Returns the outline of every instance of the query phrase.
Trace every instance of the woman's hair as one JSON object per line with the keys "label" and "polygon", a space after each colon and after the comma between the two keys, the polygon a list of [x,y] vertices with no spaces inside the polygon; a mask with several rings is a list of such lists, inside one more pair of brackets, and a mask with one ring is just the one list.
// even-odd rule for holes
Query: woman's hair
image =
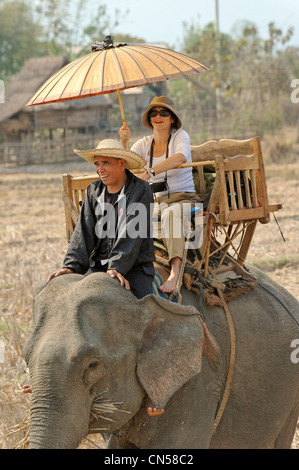
{"label": "woman's hair", "polygon": [[178,120],[177,116],[175,116],[171,111],[171,115],[174,120],[173,124],[172,122],[171,125],[171,129],[174,130],[178,130],[180,126],[178,124]]}

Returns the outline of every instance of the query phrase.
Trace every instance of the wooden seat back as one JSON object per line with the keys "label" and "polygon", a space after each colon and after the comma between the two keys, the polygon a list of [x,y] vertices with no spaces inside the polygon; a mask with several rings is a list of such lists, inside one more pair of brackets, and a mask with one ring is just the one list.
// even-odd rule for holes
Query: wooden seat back
{"label": "wooden seat back", "polygon": [[[212,140],[196,146],[191,145],[191,154],[193,163],[200,162],[209,162],[215,160],[217,155],[222,155],[231,158],[240,155],[257,155],[259,169],[258,167],[259,175],[257,175],[262,194],[265,194],[265,199],[267,199],[267,192],[261,145],[260,139],[258,136],[247,140],[223,139],[218,141]],[[205,166],[197,166],[196,168],[199,174],[200,191],[200,196],[204,199],[207,193],[207,190],[204,175]]]}
{"label": "wooden seat back", "polygon": [[[192,147],[192,162],[209,162],[214,161],[215,171],[215,179],[209,200],[207,211],[207,217],[204,217],[203,238],[203,243],[201,248],[202,260],[204,264],[204,277],[208,274],[212,240],[215,246],[219,243],[214,236],[214,226],[222,227],[222,231],[225,235],[225,241],[220,243],[222,255],[219,265],[220,269],[225,256],[229,249],[233,249],[233,255],[237,255],[237,262],[242,266],[247,255],[257,222],[268,223],[270,219],[270,213],[282,208],[280,204],[269,205],[260,137],[255,137],[247,140],[223,139],[219,141],[210,141],[200,145]],[[205,198],[206,192],[204,177],[204,166],[196,166],[201,184],[200,196]],[[238,247],[233,244],[241,235],[241,240]]]}
{"label": "wooden seat back", "polygon": [[261,183],[261,176],[258,156],[256,154],[248,156],[240,155],[229,158],[218,155],[215,159],[215,168],[217,177],[220,180],[218,202],[218,220],[221,225],[226,226],[248,220],[257,219],[264,223],[269,222],[269,208],[267,192],[263,191]]}
{"label": "wooden seat back", "polygon": [[67,241],[69,242],[71,238],[73,232],[79,216],[81,205],[85,198],[87,188],[90,183],[100,178],[97,175],[83,176],[76,177],[69,174],[63,174],[63,182],[62,197],[64,204],[65,211],[66,233]]}

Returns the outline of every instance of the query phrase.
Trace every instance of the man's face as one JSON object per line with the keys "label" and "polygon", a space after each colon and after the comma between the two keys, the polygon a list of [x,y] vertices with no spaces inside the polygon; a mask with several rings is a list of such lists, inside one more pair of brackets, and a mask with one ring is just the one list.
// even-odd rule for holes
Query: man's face
{"label": "man's face", "polygon": [[125,166],[125,160],[118,158],[109,157],[103,156],[98,156],[94,158],[94,163],[97,173],[105,185],[110,186],[117,186],[123,178]]}

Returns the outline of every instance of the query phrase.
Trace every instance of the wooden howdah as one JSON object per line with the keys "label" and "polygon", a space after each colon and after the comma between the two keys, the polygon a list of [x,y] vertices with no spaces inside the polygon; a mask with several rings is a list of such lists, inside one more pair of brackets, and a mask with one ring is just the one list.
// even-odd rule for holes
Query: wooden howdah
{"label": "wooden howdah", "polygon": [[[210,141],[200,145],[191,145],[192,164],[182,164],[178,168],[192,166],[197,193],[200,201],[208,200],[207,208],[203,214],[203,231],[202,244],[197,252],[196,267],[205,279],[211,271],[210,262],[214,255],[218,254],[217,267],[213,269],[213,274],[224,272],[227,266],[239,266],[239,273],[247,256],[257,223],[265,224],[270,222],[270,214],[282,208],[281,204],[269,204],[263,158],[260,137],[255,137],[247,140],[223,139],[219,141]],[[66,232],[67,241],[69,242],[78,219],[81,205],[84,200],[87,188],[90,183],[98,179],[98,175],[80,176],[74,176],[64,173],[62,194],[65,210]],[[213,175],[212,189],[209,191],[206,175],[207,171]],[[142,171],[136,169],[135,173]]]}

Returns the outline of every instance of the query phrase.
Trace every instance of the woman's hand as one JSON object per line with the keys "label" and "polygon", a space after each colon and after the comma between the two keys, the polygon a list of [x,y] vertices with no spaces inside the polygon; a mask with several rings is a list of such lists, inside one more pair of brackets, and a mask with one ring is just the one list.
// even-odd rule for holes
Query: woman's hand
{"label": "woman's hand", "polygon": [[151,176],[150,175],[145,169],[142,173],[136,173],[136,175],[134,175],[141,179],[145,181],[146,182],[148,182]]}
{"label": "woman's hand", "polygon": [[119,132],[120,138],[124,148],[126,148],[126,142],[130,139],[131,135],[131,133],[129,127],[125,123],[119,130]]}

